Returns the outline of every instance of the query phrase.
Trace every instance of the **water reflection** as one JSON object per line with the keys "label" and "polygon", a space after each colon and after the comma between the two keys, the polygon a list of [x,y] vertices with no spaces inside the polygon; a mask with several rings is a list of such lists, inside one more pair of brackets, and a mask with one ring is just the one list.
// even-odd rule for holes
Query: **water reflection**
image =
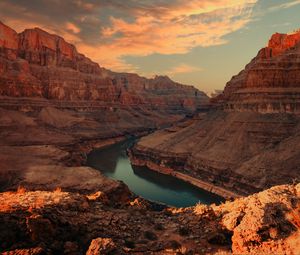
{"label": "water reflection", "polygon": [[88,156],[88,165],[100,170],[105,175],[114,179],[121,180],[128,185],[129,188],[136,194],[150,200],[159,202],[178,207],[185,207],[193,205],[199,201],[206,204],[219,203],[224,200],[222,198],[204,190],[199,189],[183,181],[179,180],[172,176],[163,175],[153,171],[145,167],[134,167],[131,165],[126,153],[126,149],[134,142],[133,138],[129,140],[91,152]]}

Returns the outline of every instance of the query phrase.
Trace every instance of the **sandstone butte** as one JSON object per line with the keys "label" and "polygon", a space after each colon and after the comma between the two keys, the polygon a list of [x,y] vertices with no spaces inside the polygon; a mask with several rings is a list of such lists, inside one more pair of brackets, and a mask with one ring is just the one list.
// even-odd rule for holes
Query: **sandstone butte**
{"label": "sandstone butte", "polygon": [[[0,22],[0,192],[0,251],[4,254],[229,254],[297,254],[299,246],[299,185],[294,178],[299,175],[299,132],[297,79],[298,43],[297,35],[276,35],[268,47],[253,60],[240,75],[236,76],[227,85],[223,95],[209,103],[206,95],[192,87],[179,84],[164,76],[147,79],[134,74],[111,72],[77,52],[76,48],[57,35],[52,35],[38,28],[26,30],[19,34]],[[252,195],[216,206],[199,205],[183,209],[176,209],[151,203],[135,196],[123,183],[109,179],[94,169],[84,166],[87,152],[94,148],[120,141],[127,135],[144,135],[158,128],[166,128],[143,138],[131,152],[133,163],[146,164],[156,170],[187,179],[202,187],[229,197]],[[270,187],[274,185],[289,183],[294,180],[294,184]],[[279,81],[288,78],[290,86]],[[290,79],[282,69],[294,75]]]}

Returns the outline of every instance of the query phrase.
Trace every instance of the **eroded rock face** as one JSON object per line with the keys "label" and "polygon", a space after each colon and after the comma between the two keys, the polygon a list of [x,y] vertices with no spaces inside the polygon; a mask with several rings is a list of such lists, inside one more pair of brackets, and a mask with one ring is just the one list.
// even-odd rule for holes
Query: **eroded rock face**
{"label": "eroded rock face", "polygon": [[108,103],[115,103],[123,105],[136,105],[149,108],[161,108],[173,111],[185,111],[190,112],[208,103],[208,97],[203,93],[191,86],[184,86],[173,81],[166,77],[157,77],[153,79],[147,79],[134,74],[122,73],[115,73],[100,67],[100,66],[83,55],[77,52],[75,46],[67,42],[59,36],[48,33],[38,28],[28,29],[19,34],[2,23],[0,25],[0,95],[14,97],[33,97],[71,101],[85,100],[99,101]]}
{"label": "eroded rock face", "polygon": [[[232,203],[227,203],[219,207],[223,212],[227,212],[223,217],[222,221],[224,225],[228,230],[233,231],[232,242],[232,249],[234,254],[262,254],[266,253],[285,254],[297,254],[300,240],[299,231],[299,212],[300,207],[299,198],[300,185],[292,186],[285,185],[280,187],[274,187],[268,190],[243,199],[239,199]],[[275,198],[280,196],[280,200]],[[295,199],[291,197],[296,195]]]}
{"label": "eroded rock face", "polygon": [[56,35],[50,34],[38,28],[33,29],[28,29],[23,32],[19,34],[19,42],[18,51],[19,57],[26,60],[31,64],[35,64],[41,66],[50,66],[71,68],[80,72],[90,74],[100,74],[100,69],[99,65],[93,62],[81,54],[79,54],[74,46],[68,43],[62,38]]}
{"label": "eroded rock face", "polygon": [[298,31],[298,32],[290,34],[283,34],[277,33],[273,35],[269,41],[267,49],[270,51],[269,57],[274,57],[281,54],[286,52],[288,50],[295,48],[299,44],[300,40],[300,31]]}
{"label": "eroded rock face", "polygon": [[[5,50],[5,49],[13,51],[18,49],[18,35],[15,31],[4,24],[0,21],[0,44],[1,50],[3,50],[4,52],[1,51],[1,55],[9,52],[5,52]],[[9,56],[7,57],[12,57],[8,55],[10,54],[6,54]]]}
{"label": "eroded rock face", "polygon": [[299,113],[300,111],[300,33],[299,31],[292,34],[281,34],[277,33],[272,36],[267,47],[260,50],[258,54],[239,74],[235,76],[228,82],[222,95],[218,97],[224,104],[226,110],[247,111],[254,111],[264,113],[280,112]]}

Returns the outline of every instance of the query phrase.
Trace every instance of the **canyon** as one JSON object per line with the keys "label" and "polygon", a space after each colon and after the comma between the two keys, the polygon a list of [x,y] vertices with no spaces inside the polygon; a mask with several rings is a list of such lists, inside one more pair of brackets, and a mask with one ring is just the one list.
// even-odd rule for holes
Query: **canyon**
{"label": "canyon", "polygon": [[191,119],[142,138],[131,151],[132,162],[136,165],[145,165],[157,171],[176,176],[203,188],[228,198],[248,195],[276,185],[290,183],[299,181],[300,163],[300,124],[299,120],[300,72],[300,31],[293,34],[276,34],[272,36],[267,47],[260,50],[257,56],[237,75],[232,78],[225,87],[224,92],[211,100],[213,107],[207,112],[198,113]]}
{"label": "canyon", "polygon": [[[300,89],[299,76],[300,33],[288,35],[276,34],[271,38],[268,47],[262,49],[246,68],[227,84],[222,94],[210,100],[204,93],[193,87],[176,83],[166,76],[159,76],[149,79],[131,73],[118,73],[105,69],[78,52],[76,48],[61,37],[36,28],[19,33],[0,22],[0,228],[0,251],[4,254],[229,254],[257,254],[262,253],[297,254],[300,243],[299,229],[300,225],[300,188],[298,182],[300,160],[299,97]],[[87,155],[91,150],[119,142],[131,136],[143,137],[128,153],[135,166],[146,166],[153,170],[182,179],[204,189],[232,200],[218,205],[199,204],[186,208],[174,208],[146,200],[133,194],[124,183],[107,178],[100,172],[86,165]]]}
{"label": "canyon", "polygon": [[[0,23],[0,134],[1,168],[0,175],[1,191],[10,188],[15,188],[21,185],[32,188],[36,187],[51,188],[62,184],[54,180],[63,179],[61,173],[74,176],[78,174],[78,178],[71,178],[69,185],[74,188],[81,183],[80,176],[88,178],[94,183],[95,174],[91,174],[93,170],[86,168],[75,168],[85,163],[86,153],[98,144],[113,142],[130,135],[139,135],[184,119],[198,110],[205,110],[209,105],[209,100],[206,95],[193,87],[179,84],[164,76],[157,76],[151,79],[142,78],[136,74],[122,73],[115,73],[101,67],[83,55],[77,52],[76,48],[57,35],[50,34],[38,28],[28,29],[19,34],[4,24]],[[63,171],[66,166],[74,167]],[[36,178],[39,171],[40,176]]]}

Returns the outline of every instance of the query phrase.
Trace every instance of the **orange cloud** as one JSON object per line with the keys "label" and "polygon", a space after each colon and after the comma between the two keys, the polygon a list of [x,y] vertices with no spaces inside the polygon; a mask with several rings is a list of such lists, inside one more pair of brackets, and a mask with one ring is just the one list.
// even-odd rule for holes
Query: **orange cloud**
{"label": "orange cloud", "polygon": [[141,72],[141,70],[136,70],[139,74],[145,77],[151,78],[156,76],[157,75],[166,75],[170,77],[171,78],[175,78],[176,75],[181,74],[188,74],[198,72],[200,72],[204,70],[200,67],[194,66],[188,64],[182,63],[180,63],[180,64],[170,69],[163,72],[157,72],[159,71],[151,72]]}
{"label": "orange cloud", "polygon": [[[155,0],[144,3],[133,0],[113,0],[97,4],[87,0],[66,0],[62,2],[57,1],[48,7],[54,9],[50,13],[45,12],[46,7],[40,6],[39,11],[33,12],[30,4],[26,3],[21,6],[7,2],[0,2],[0,14],[6,23],[19,31],[27,27],[38,26],[52,33],[57,33],[76,45],[78,50],[97,62],[102,66],[118,71],[136,71],[135,67],[125,62],[123,57],[130,56],[144,56],[155,53],[162,54],[183,54],[198,46],[206,47],[226,43],[224,36],[245,26],[252,19],[252,7],[258,0],[192,0],[188,1],[182,0],[173,1],[161,0],[158,4]],[[57,16],[58,22],[50,14],[61,12],[60,4],[72,8],[72,12]],[[102,16],[98,12],[106,8],[113,10],[108,20],[101,20]],[[179,66],[177,71],[188,71],[188,66]]]}
{"label": "orange cloud", "polygon": [[[129,55],[144,56],[155,53],[164,54],[183,54],[198,46],[204,47],[226,43],[223,36],[239,29],[245,26],[250,21],[252,12],[252,4],[257,1],[215,1],[215,5],[208,1],[191,1],[184,3],[180,6],[176,6],[172,9],[158,9],[159,17],[156,12],[152,10],[147,12],[137,11],[134,22],[125,20],[121,18],[111,17],[111,26],[102,28],[101,33],[104,39],[115,38],[107,43],[98,45],[94,55],[99,57],[106,66],[115,68],[117,63],[121,71],[127,65],[122,61],[122,57]],[[84,43],[78,46],[84,51],[86,47]]]}
{"label": "orange cloud", "polygon": [[73,23],[69,22],[67,22],[66,25],[66,29],[76,34],[77,34],[81,31],[80,28]]}
{"label": "orange cloud", "polygon": [[177,66],[176,66],[170,70],[165,73],[169,75],[171,76],[175,74],[190,73],[203,71],[203,69],[202,68],[193,66],[186,64],[182,63],[184,64],[181,64]]}

